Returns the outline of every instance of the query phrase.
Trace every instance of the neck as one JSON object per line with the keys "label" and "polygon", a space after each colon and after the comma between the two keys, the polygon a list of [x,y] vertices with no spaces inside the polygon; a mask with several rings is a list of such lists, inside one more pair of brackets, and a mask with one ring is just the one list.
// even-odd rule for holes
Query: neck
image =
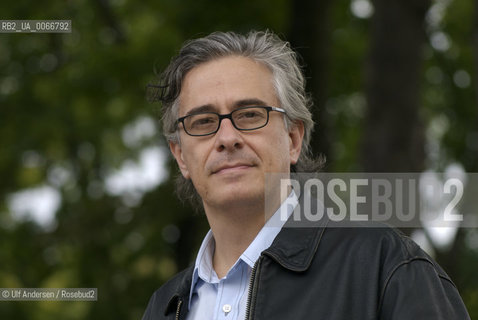
{"label": "neck", "polygon": [[277,201],[276,205],[272,206],[273,210],[269,210],[265,214],[264,199],[255,203],[249,204],[242,202],[235,206],[231,205],[215,207],[204,203],[205,212],[215,240],[215,251],[213,257],[213,266],[216,273],[219,278],[224,277],[230,269],[252,242],[255,238],[266,222],[279,207],[282,201]]}
{"label": "neck", "polygon": [[215,240],[215,251],[213,257],[213,266],[216,273],[219,278],[224,277],[230,269],[248,247],[257,235],[265,223],[266,219],[263,208],[254,208],[246,206],[242,206],[242,208],[233,208],[229,207],[220,209],[220,208],[209,207],[205,206],[206,215]]}

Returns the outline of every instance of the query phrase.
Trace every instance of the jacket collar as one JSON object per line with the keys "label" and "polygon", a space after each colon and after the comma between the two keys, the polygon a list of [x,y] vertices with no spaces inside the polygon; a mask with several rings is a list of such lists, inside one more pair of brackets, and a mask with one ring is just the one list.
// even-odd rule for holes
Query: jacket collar
{"label": "jacket collar", "polygon": [[177,281],[178,284],[174,291],[174,293],[169,300],[166,306],[164,313],[165,316],[172,312],[175,313],[178,307],[178,305],[182,300],[182,306],[188,305],[189,301],[189,293],[191,286],[193,267],[190,267],[181,273],[179,281]]}
{"label": "jacket collar", "polygon": [[[293,213],[272,244],[263,254],[270,257],[283,267],[292,271],[301,272],[308,269],[316,252],[329,220],[325,214],[317,221],[311,222],[304,213],[304,209],[310,210],[312,214],[317,212],[317,199],[309,196],[304,197],[301,193],[298,205]],[[305,201],[310,201],[310,205],[305,206]]]}
{"label": "jacket collar", "polygon": [[270,257],[283,267],[293,271],[299,272],[306,271],[309,267],[316,252],[322,236],[326,227],[288,227],[284,226],[283,230],[279,234],[269,249],[266,250],[262,253]]}

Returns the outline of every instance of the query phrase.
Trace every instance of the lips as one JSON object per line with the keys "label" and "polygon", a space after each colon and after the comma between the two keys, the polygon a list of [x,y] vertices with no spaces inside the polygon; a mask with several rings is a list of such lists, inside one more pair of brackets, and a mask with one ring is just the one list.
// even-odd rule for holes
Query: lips
{"label": "lips", "polygon": [[232,164],[225,164],[220,166],[216,168],[212,171],[212,174],[220,174],[225,173],[238,171],[242,170],[247,169],[253,166],[253,165],[246,163],[236,163]]}

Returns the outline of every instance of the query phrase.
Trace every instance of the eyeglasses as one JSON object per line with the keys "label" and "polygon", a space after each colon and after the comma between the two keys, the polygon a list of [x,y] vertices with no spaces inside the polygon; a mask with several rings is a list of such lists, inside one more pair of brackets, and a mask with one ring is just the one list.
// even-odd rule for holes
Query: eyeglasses
{"label": "eyeglasses", "polygon": [[176,125],[182,123],[185,131],[188,135],[195,136],[203,136],[215,134],[219,129],[223,119],[229,118],[236,130],[245,131],[255,130],[266,126],[269,120],[269,112],[274,111],[285,113],[285,110],[280,108],[267,106],[251,106],[237,109],[228,114],[224,114],[222,115],[215,112],[205,112],[188,115],[177,119]]}

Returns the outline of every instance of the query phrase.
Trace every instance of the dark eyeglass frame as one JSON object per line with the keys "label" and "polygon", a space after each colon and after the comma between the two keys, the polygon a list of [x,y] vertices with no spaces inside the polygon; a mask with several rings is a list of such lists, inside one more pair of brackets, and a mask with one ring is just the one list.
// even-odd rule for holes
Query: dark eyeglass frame
{"label": "dark eyeglass frame", "polygon": [[[240,131],[250,131],[259,129],[264,127],[268,124],[269,120],[269,112],[274,111],[286,114],[285,110],[281,108],[269,106],[246,106],[248,107],[243,107],[236,109],[231,112],[227,114],[220,114],[216,112],[202,112],[196,113],[181,117],[176,120],[176,130],[179,126],[179,123],[181,123],[184,130],[188,135],[193,136],[205,136],[212,135],[218,132],[220,128],[222,120],[226,118],[230,120],[234,127],[236,129]],[[205,134],[192,134],[188,132],[183,121],[189,117],[196,116],[199,114],[213,114],[218,116],[219,120],[216,130],[212,132]],[[232,115],[236,112],[252,108],[261,108],[267,111],[267,117],[266,122],[262,125],[258,127],[247,129],[237,127],[233,119]]]}

